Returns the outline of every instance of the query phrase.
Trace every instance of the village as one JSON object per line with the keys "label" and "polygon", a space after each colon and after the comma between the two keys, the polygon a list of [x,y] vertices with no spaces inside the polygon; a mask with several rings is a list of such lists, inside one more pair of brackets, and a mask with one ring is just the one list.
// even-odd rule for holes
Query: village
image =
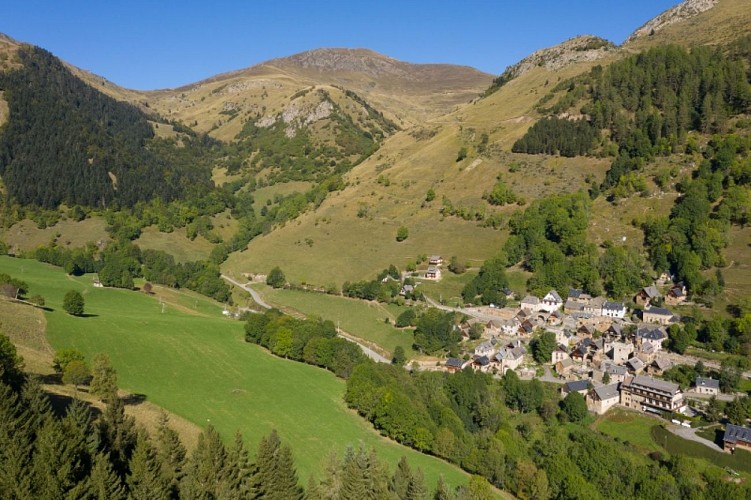
{"label": "village", "polygon": [[[452,373],[468,368],[500,377],[512,369],[522,379],[538,378],[560,384],[561,399],[575,391],[584,397],[589,411],[599,416],[616,406],[671,419],[673,424],[691,427],[690,419],[700,414],[702,405],[711,397],[732,399],[732,395],[722,394],[719,379],[697,376],[692,386],[685,391],[676,383],[659,378],[664,372],[674,366],[677,355],[667,352],[668,328],[682,319],[667,306],[683,305],[687,299],[687,290],[683,283],[675,283],[669,272],[663,272],[653,284],[637,291],[633,297],[631,310],[626,303],[610,301],[602,297],[593,297],[576,289],[570,289],[564,299],[556,290],[551,290],[541,298],[529,295],[519,299],[510,288],[502,290],[509,304],[518,306],[498,307],[494,305],[456,309],[441,307],[465,313],[468,318],[459,325],[465,346],[463,358],[451,357],[433,367],[421,368],[442,370]],[[530,353],[530,341],[542,332],[551,332],[555,337],[555,346],[545,364],[536,362]],[[732,452],[736,446],[751,449],[751,429],[727,424],[723,450]],[[442,258],[432,255],[426,279],[440,279]],[[470,332],[479,322],[482,333],[481,338],[473,343],[470,339]]]}

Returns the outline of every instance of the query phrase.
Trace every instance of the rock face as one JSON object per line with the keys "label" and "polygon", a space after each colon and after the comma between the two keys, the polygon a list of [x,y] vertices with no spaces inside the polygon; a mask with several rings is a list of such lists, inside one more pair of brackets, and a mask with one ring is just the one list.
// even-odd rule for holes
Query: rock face
{"label": "rock face", "polygon": [[401,62],[367,49],[321,48],[300,53],[284,58],[278,61],[308,69],[312,69],[323,72],[353,72],[365,74],[374,77],[389,75],[403,77],[407,76],[407,72],[402,66]]}
{"label": "rock face", "polygon": [[718,2],[718,0],[687,0],[666,11],[654,18],[632,33],[624,43],[626,44],[635,40],[641,37],[650,35],[674,23],[693,17],[714,7]]}
{"label": "rock face", "polygon": [[591,35],[580,35],[553,47],[542,49],[533,53],[505,70],[499,79],[506,82],[518,77],[536,67],[544,67],[550,70],[556,70],[577,62],[599,60],[609,53],[617,50],[616,46],[610,41]]}

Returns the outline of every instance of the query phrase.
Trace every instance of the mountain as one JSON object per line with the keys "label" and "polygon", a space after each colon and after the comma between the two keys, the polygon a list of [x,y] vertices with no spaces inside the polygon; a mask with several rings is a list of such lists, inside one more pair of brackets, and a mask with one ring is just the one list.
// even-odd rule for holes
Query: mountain
{"label": "mountain", "polygon": [[[676,8],[681,14],[652,35],[638,36],[621,48],[593,36],[577,37],[558,46],[539,51],[507,69],[498,84],[482,98],[398,132],[385,141],[377,153],[355,167],[347,176],[348,187],[322,203],[316,210],[303,214],[296,224],[288,224],[251,241],[247,251],[231,255],[224,268],[232,272],[261,272],[279,264],[293,281],[326,284],[367,278],[392,263],[401,267],[421,254],[457,255],[462,262],[479,263],[498,252],[508,236],[507,225],[512,214],[521,208],[516,204],[495,206],[485,201],[499,178],[515,193],[521,204],[555,194],[589,188],[604,181],[614,159],[604,154],[568,158],[555,155],[511,153],[512,146],[555,105],[569,103],[562,118],[583,119],[584,89],[569,93],[596,65],[605,68],[639,51],[678,39],[684,47],[712,42],[712,29],[718,29],[717,38],[727,44],[750,34],[751,22],[741,27],[733,19],[749,19],[751,3],[738,0],[722,0],[707,10]],[[618,237],[634,248],[642,251],[643,233],[632,220],[654,214],[667,215],[678,194],[674,189],[664,193],[652,180],[652,175],[696,160],[678,155],[654,159],[645,169],[646,190],[656,194],[643,198],[637,196],[621,200],[616,207],[602,197],[595,199],[589,237],[598,243]],[[394,238],[400,225],[409,228],[409,237],[400,243]],[[327,262],[332,255],[348,266],[310,265],[319,262]]]}
{"label": "mountain", "polygon": [[457,106],[468,102],[483,92],[492,80],[492,76],[468,67],[440,64],[413,64],[399,61],[366,49],[316,49],[291,56],[273,60],[245,69],[223,74],[182,88],[143,93],[150,106],[164,116],[182,121],[223,140],[232,140],[242,128],[237,120],[233,124],[224,114],[229,107],[238,111],[240,117],[283,112],[293,96],[306,89],[340,87],[353,92],[399,126],[406,127],[430,117],[445,114]]}

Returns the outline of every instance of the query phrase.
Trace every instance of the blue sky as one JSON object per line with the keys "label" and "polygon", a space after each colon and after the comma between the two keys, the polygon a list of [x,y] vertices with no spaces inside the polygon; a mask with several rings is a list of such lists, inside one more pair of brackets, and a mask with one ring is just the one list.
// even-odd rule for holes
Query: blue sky
{"label": "blue sky", "polygon": [[219,0],[210,2],[157,0],[52,1],[5,0],[0,19],[0,31],[18,40],[41,46],[67,62],[105,77],[122,86],[143,90],[181,86],[227,71],[247,67],[270,59],[320,47],[365,47],[401,60],[417,63],[447,63],[468,65],[495,74],[537,49],[553,45],[579,34],[595,34],[619,44],[635,29],[679,0],[466,0],[462,1],[384,0],[377,2],[318,0],[298,1],[280,0],[268,2]]}

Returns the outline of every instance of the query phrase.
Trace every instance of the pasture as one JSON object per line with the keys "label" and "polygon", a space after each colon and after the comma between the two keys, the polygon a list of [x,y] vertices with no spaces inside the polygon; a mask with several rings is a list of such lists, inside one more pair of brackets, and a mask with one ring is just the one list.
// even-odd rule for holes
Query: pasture
{"label": "pasture", "polygon": [[[382,437],[343,403],[344,382],[325,370],[275,357],[259,347],[244,343],[242,323],[222,317],[222,306],[200,296],[156,287],[152,296],[132,291],[92,287],[91,276],[69,277],[62,270],[34,261],[1,257],[0,271],[24,280],[30,285],[30,293],[43,295],[50,310],[45,313],[48,339],[54,349],[69,347],[80,349],[90,361],[97,352],[107,352],[117,370],[121,387],[173,412],[202,427],[210,423],[228,440],[237,429],[241,431],[253,451],[260,438],[276,428],[283,440],[292,446],[302,485],[311,474],[319,475],[325,458],[332,452],[342,455],[348,445],[375,447],[379,456],[393,469],[401,456],[406,456],[413,467],[421,467],[430,485],[434,485],[441,473],[452,486],[465,482],[467,476],[455,467],[397,444]],[[64,294],[71,289],[79,290],[86,300],[85,317],[70,317],[60,308]]]}

